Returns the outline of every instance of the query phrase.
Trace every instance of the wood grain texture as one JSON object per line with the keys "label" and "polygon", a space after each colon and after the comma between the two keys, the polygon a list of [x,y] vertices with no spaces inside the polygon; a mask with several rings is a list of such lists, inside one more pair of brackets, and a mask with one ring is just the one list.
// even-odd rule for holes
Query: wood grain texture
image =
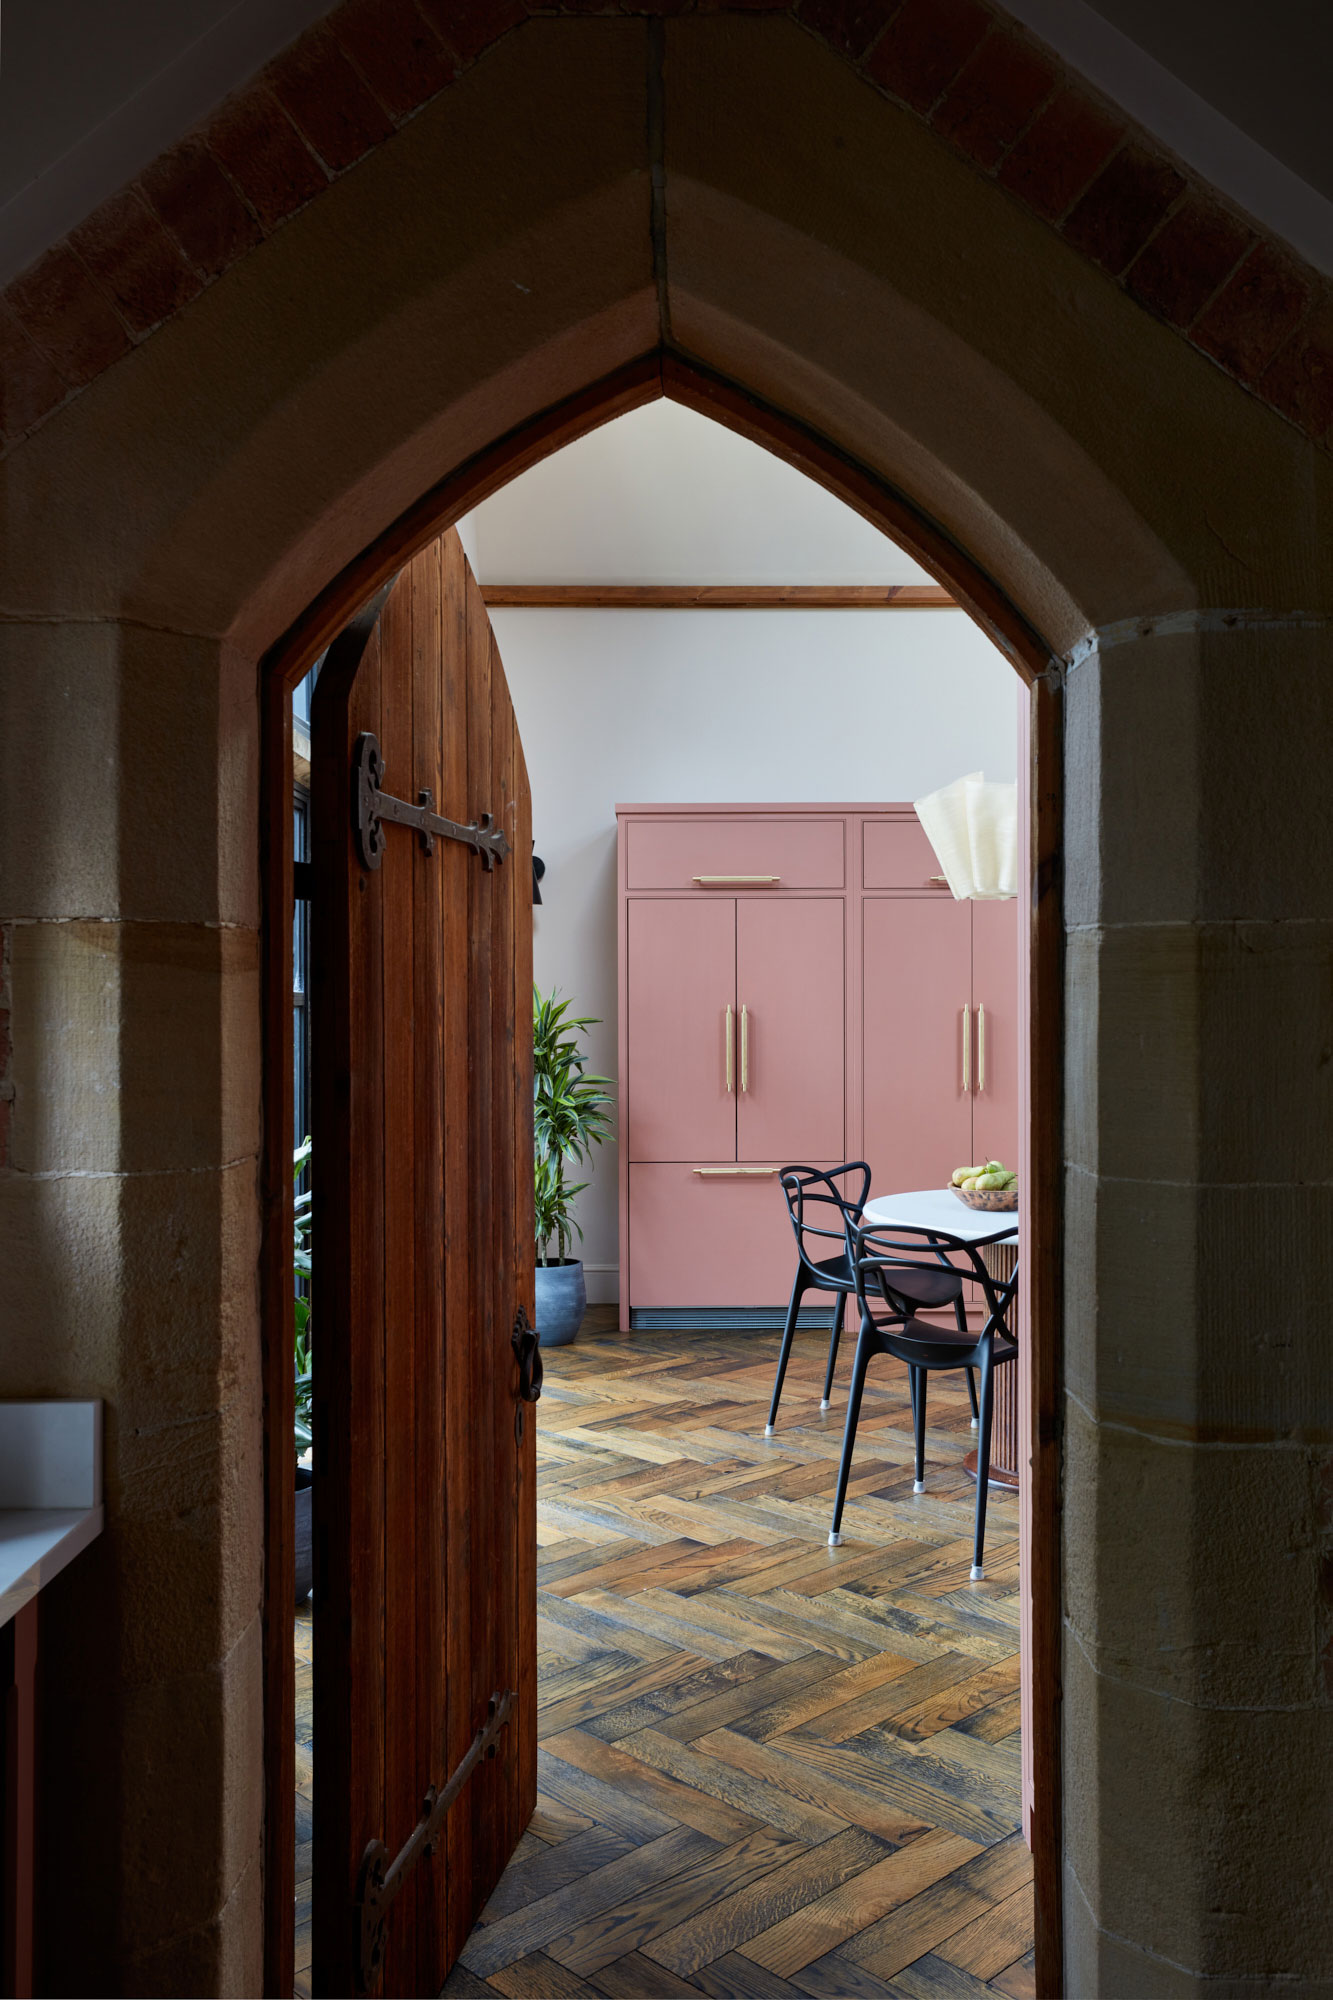
{"label": "wood grain texture", "polygon": [[[837,1377],[834,1411],[820,1415],[824,1337],[797,1335],[778,1439],[762,1439],[777,1336],[616,1333],[612,1308],[593,1309],[575,1346],[546,1353],[546,1389],[537,1410],[539,1629],[562,1644],[539,1653],[540,1799],[522,1850],[502,1876],[444,1991],[451,1993],[764,1996],[888,1994],[912,1971],[919,1991],[1023,1993],[1032,1951],[1030,1861],[1021,1835],[1015,1680],[1014,1499],[993,1498],[991,1570],[978,1586],[954,1579],[955,1549],[967,1546],[972,1488],[960,1466],[971,1441],[965,1390],[941,1384],[933,1401],[925,1496],[913,1496],[906,1371],[887,1361],[867,1384],[863,1422],[877,1424],[839,1550],[826,1547],[849,1358]],[[1005,1706],[1006,1730],[994,1739],[973,1727]]]}
{"label": "wood grain texture", "polygon": [[950,591],[936,584],[860,585],[807,585],[521,584],[495,582],[481,585],[483,601],[490,608],[662,609],[806,609],[908,610],[957,608]]}

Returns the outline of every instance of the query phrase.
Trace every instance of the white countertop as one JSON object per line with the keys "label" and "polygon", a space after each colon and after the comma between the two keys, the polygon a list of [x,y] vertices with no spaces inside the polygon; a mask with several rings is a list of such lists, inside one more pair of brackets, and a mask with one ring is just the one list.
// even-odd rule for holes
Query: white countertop
{"label": "white countertop", "polygon": [[0,1402],[0,1626],[9,1621],[102,1531],[102,1403],[98,1402],[31,1402]]}
{"label": "white countertop", "polygon": [[862,1216],[865,1224],[924,1230],[946,1234],[963,1243],[978,1244],[1018,1240],[1018,1212],[979,1211],[969,1207],[950,1190],[937,1188],[892,1194],[871,1199],[866,1205]]}

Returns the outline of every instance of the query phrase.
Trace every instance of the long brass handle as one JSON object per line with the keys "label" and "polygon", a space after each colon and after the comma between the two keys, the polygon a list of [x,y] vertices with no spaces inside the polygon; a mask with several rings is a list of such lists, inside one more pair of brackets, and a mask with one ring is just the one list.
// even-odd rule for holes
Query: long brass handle
{"label": "long brass handle", "polygon": [[726,1090],[729,1095],[733,1093],[733,1010],[730,1002],[726,1006],[725,1027],[725,1060]]}
{"label": "long brass handle", "polygon": [[740,1011],[741,1036],[740,1085],[742,1093],[748,1093],[748,1010],[743,1004]]}
{"label": "long brass handle", "polygon": [[962,1013],[962,1092],[968,1095],[970,1091],[971,1049],[971,1011],[969,1006],[965,1006]]}
{"label": "long brass handle", "polygon": [[696,1175],[702,1177],[772,1177],[780,1171],[777,1166],[772,1167],[696,1167],[691,1171]]}
{"label": "long brass handle", "polygon": [[730,875],[697,875],[691,878],[695,884],[705,887],[743,885],[753,886],[757,885],[770,886],[779,884],[782,878],[776,875],[756,874],[732,874]]}
{"label": "long brass handle", "polygon": [[934,875],[926,879],[928,886],[948,886],[948,877],[941,875]]}
{"label": "long brass handle", "polygon": [[977,1010],[977,1035],[978,1039],[977,1060],[977,1093],[982,1094],[985,1089],[985,1014],[984,1005],[979,1004]]}

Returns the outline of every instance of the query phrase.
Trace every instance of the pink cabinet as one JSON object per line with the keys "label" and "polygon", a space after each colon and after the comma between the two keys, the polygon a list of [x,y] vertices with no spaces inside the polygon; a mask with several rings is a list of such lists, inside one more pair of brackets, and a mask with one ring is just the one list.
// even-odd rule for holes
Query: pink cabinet
{"label": "pink cabinet", "polygon": [[988,1152],[1012,1158],[1018,1129],[1016,903],[957,904],[937,880],[938,866],[910,807],[624,807],[619,809],[621,1325],[742,1317],[760,1324],[781,1320],[794,1272],[794,1247],[776,1174],[786,1164],[830,1165],[865,1156],[878,1191],[944,1184],[954,1167]]}

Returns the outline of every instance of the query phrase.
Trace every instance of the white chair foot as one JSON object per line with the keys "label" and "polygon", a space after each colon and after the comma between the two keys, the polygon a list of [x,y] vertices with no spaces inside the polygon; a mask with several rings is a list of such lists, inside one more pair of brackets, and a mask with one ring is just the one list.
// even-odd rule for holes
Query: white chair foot
{"label": "white chair foot", "polygon": [[832,1406],[830,1399],[821,1399],[820,1407],[821,1411],[826,1411]]}
{"label": "white chair foot", "polygon": [[984,1567],[973,1564],[971,1568],[970,1573],[970,1580],[977,1581],[984,1580]]}
{"label": "white chair foot", "polygon": [[764,1436],[767,1437],[774,1435],[774,1428],[773,1424],[769,1423],[764,1426]]}
{"label": "white chair foot", "polygon": [[970,1428],[976,1431],[979,1427],[979,1419],[973,1416],[970,1420]]}
{"label": "white chair foot", "polygon": [[921,1493],[925,1491],[925,1481],[914,1481],[913,1486],[914,1493]]}
{"label": "white chair foot", "polygon": [[843,1538],[840,1532],[830,1531],[828,1538],[828,1545],[832,1547],[842,1546]]}

